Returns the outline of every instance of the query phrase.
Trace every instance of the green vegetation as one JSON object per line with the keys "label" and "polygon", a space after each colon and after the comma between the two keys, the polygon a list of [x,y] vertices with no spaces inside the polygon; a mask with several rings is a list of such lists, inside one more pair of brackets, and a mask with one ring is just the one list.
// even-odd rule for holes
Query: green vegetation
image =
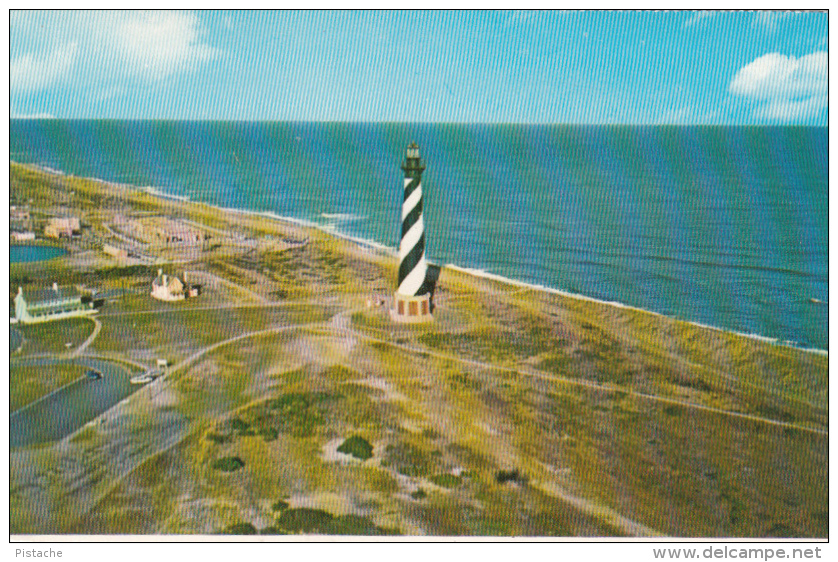
{"label": "green vegetation", "polygon": [[255,526],[250,523],[241,522],[243,523],[237,523],[230,526],[225,529],[221,534],[236,535],[254,535],[259,533]]}
{"label": "green vegetation", "polygon": [[461,482],[461,478],[452,474],[443,473],[445,474],[437,474],[430,477],[431,482],[439,486],[447,488],[453,488],[458,486]]}
{"label": "green vegetation", "polygon": [[330,513],[319,509],[298,508],[286,510],[282,513],[277,520],[277,527],[291,533],[315,533],[326,534],[333,517]]}
{"label": "green vegetation", "polygon": [[60,363],[55,365],[43,366],[10,366],[9,375],[9,390],[10,410],[14,411],[41,398],[47,394],[81,377],[86,369],[83,365],[68,363]]}
{"label": "green vegetation", "polygon": [[393,530],[382,528],[375,525],[369,518],[355,515],[334,516],[328,512],[320,509],[297,508],[286,510],[280,515],[272,529],[280,531],[284,534],[301,534],[354,535],[379,535],[396,534]]}
{"label": "green vegetation", "polygon": [[[25,342],[21,351],[25,354],[40,354],[47,353],[58,354],[73,350],[85,341],[93,331],[94,325],[91,320],[83,318],[69,318],[62,320],[26,325],[20,324],[15,327],[24,335]],[[68,348],[67,343],[71,344]]]}
{"label": "green vegetation", "polygon": [[428,453],[409,443],[388,444],[385,450],[385,458],[389,466],[391,466],[398,472],[406,476],[413,476],[417,477],[430,475],[435,466],[434,460]]}
{"label": "green vegetation", "polygon": [[517,483],[521,484],[526,483],[526,477],[520,473],[517,469],[514,469],[509,471],[503,470],[496,472],[495,478],[498,483],[503,484],[510,482]]}
{"label": "green vegetation", "polygon": [[338,452],[344,453],[355,457],[363,461],[367,460],[373,456],[373,448],[371,444],[363,438],[356,435],[345,440],[337,449]]}
{"label": "green vegetation", "polygon": [[218,459],[212,463],[212,468],[225,472],[234,472],[244,467],[245,465],[244,461],[238,457],[225,457]]}

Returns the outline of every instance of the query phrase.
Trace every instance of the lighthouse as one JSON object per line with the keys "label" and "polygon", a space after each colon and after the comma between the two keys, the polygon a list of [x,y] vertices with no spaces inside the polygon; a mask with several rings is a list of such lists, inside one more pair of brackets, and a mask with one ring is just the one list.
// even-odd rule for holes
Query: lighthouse
{"label": "lighthouse", "polygon": [[425,256],[425,238],[423,216],[422,173],[425,167],[420,157],[419,148],[415,143],[411,143],[406,150],[406,157],[401,167],[404,172],[404,196],[401,215],[401,235],[399,251],[398,287],[394,295],[394,305],[391,311],[392,320],[400,322],[427,322],[433,319],[431,312],[430,293],[427,288],[426,280],[428,267]]}

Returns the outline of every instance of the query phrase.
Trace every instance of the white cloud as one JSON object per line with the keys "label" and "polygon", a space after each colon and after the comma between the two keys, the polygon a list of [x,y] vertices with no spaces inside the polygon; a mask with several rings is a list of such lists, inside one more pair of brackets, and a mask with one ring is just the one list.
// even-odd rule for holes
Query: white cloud
{"label": "white cloud", "polygon": [[816,52],[799,58],[775,53],[767,54],[753,61],[738,71],[731,82],[728,89],[730,93],[752,99],[760,103],[754,114],[767,119],[784,120],[793,120],[811,116],[828,106],[828,56],[826,52]]}
{"label": "white cloud", "polygon": [[10,62],[10,89],[18,91],[30,91],[42,89],[52,84],[66,75],[75,62],[78,50],[78,44],[74,42],[62,46],[48,54],[36,55],[28,53],[18,57]]}
{"label": "white cloud", "polygon": [[694,12],[692,16],[682,24],[682,28],[685,29],[693,26],[699,23],[704,20],[712,18],[716,16],[718,12],[708,11],[697,11],[699,12]]}
{"label": "white cloud", "polygon": [[129,65],[126,70],[149,79],[162,79],[179,72],[189,70],[199,63],[211,60],[218,55],[219,50],[200,42],[197,17],[193,13],[175,12],[139,12],[131,15],[121,23],[111,36],[115,42],[118,53]]}

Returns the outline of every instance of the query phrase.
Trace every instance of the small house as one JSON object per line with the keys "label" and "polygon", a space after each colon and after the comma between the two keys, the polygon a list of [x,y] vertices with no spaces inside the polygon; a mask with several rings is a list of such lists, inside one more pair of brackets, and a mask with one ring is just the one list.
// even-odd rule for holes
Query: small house
{"label": "small house", "polygon": [[175,276],[170,276],[163,273],[162,269],[158,269],[158,275],[153,281],[151,295],[152,297],[162,301],[179,301],[185,298],[184,284]]}
{"label": "small house", "polygon": [[182,282],[177,276],[170,276],[163,273],[162,269],[158,269],[158,274],[152,283],[152,287],[151,296],[159,300],[166,301],[177,301],[192,297],[196,297],[200,295],[202,291],[202,285],[198,284],[192,284],[188,282],[188,272],[184,272]]}
{"label": "small house", "polygon": [[31,241],[35,240],[35,233],[30,231],[11,231],[11,237],[14,241],[18,242],[27,241]]}
{"label": "small house", "polygon": [[80,232],[80,222],[78,218],[72,217],[66,217],[64,218],[54,218],[50,219],[44,231],[45,236],[53,238],[72,237],[74,233]]}

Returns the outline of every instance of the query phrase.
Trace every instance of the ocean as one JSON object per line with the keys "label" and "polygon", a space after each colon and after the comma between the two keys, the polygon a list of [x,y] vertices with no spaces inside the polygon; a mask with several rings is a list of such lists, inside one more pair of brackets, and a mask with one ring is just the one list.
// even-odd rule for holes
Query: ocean
{"label": "ocean", "polygon": [[770,338],[799,347],[828,349],[828,128],[776,127],[575,126],[232,122],[10,120],[10,159],[75,175],[128,184],[215,205],[296,218],[355,237],[397,247],[402,193],[401,161],[408,142],[418,143],[427,166],[423,178],[427,255],[430,262],[455,265],[735,331]]}

